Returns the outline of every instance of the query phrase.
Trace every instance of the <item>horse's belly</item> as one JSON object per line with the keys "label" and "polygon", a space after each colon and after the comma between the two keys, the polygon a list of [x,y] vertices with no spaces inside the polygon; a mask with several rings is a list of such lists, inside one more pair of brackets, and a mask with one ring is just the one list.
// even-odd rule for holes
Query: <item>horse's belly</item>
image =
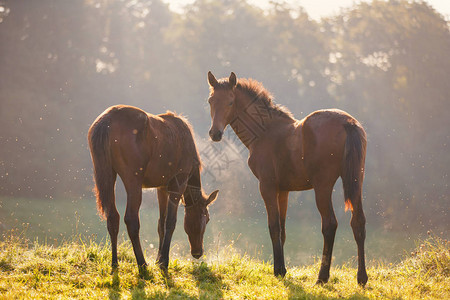
{"label": "horse's belly", "polygon": [[286,147],[282,148],[278,147],[277,152],[283,153],[277,157],[279,157],[278,164],[279,165],[278,172],[278,177],[280,189],[291,191],[298,191],[310,189],[312,188],[304,164],[304,156],[302,146],[302,136],[301,127],[296,127],[286,138],[282,144]]}
{"label": "horse's belly", "polygon": [[148,177],[144,178],[142,187],[145,188],[154,188],[167,185],[167,180],[164,180],[164,178],[146,178]]}
{"label": "horse's belly", "polygon": [[312,188],[312,186],[310,182],[303,173],[304,172],[293,172],[291,173],[286,175],[282,178],[280,178],[279,186],[280,190],[291,191],[298,191],[307,190]]}
{"label": "horse's belly", "polygon": [[[179,179],[178,175],[182,173],[187,173],[188,175],[191,171],[191,167],[189,167],[189,164],[175,164],[169,161],[162,160],[160,161],[151,161],[147,166],[143,180],[143,187],[148,188],[164,186],[167,186],[171,181]],[[182,184],[182,182],[179,183]]]}
{"label": "horse's belly", "polygon": [[291,160],[286,164],[279,169],[279,174],[278,178],[279,182],[279,188],[282,190],[292,191],[296,191],[307,190],[312,188],[310,181],[307,175],[306,170],[303,165],[302,158],[296,158]]}

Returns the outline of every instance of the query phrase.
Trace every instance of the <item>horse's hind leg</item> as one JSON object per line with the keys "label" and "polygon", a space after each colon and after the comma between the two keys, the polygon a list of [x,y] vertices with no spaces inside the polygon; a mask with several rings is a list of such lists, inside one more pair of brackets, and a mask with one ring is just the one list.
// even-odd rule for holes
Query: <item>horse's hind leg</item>
{"label": "horse's hind leg", "polygon": [[[168,270],[170,245],[173,233],[175,229],[177,218],[177,211],[179,203],[184,192],[186,188],[188,178],[188,174],[179,174],[171,180],[169,182],[167,189],[168,200],[165,212],[165,215],[163,237],[161,241],[160,248],[157,259],[157,263],[162,270]],[[161,201],[159,202],[161,207]]]}
{"label": "horse's hind leg", "polygon": [[320,284],[328,282],[332,256],[332,254],[335,236],[338,224],[334,212],[331,199],[333,184],[327,184],[314,187],[316,200],[316,204],[321,216],[322,224],[322,231],[324,242],[323,249],[323,253],[321,265],[317,282],[317,284]]}
{"label": "horse's hind leg", "polygon": [[363,285],[367,284],[368,278],[365,266],[365,256],[364,245],[366,233],[365,229],[365,225],[366,221],[364,213],[362,207],[361,195],[360,194],[357,201],[352,201],[353,205],[353,208],[351,221],[351,225],[356,243],[357,243],[358,253],[358,265],[357,280],[358,284]]}
{"label": "horse's hind leg", "polygon": [[112,261],[111,266],[112,264],[113,272],[118,266],[117,246],[117,242],[118,234],[119,230],[120,216],[115,205],[116,204],[113,204],[108,212],[107,217],[107,227],[110,237],[111,241],[112,257]]}
{"label": "horse's hind leg", "polygon": [[109,236],[111,239],[111,253],[112,255],[111,264],[113,271],[119,266],[117,258],[117,235],[119,234],[119,230],[120,216],[118,210],[117,212],[115,197],[114,187],[117,177],[117,173],[112,170],[105,176],[100,180],[96,180],[96,184],[98,193],[98,196],[101,200],[102,205],[105,217],[106,217],[106,225],[108,229]]}
{"label": "horse's hind leg", "polygon": [[139,234],[140,227],[139,212],[140,207],[142,199],[142,184],[139,178],[135,177],[130,180],[126,181],[124,179],[124,183],[127,193],[127,203],[125,215],[124,220],[126,224],[129,237],[131,241],[138,266],[141,272],[145,268],[146,264],[145,260],[141,246]]}

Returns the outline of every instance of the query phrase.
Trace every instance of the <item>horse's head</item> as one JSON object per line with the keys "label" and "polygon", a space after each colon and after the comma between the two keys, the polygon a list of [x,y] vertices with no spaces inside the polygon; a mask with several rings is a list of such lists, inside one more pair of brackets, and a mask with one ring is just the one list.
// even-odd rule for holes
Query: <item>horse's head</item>
{"label": "horse's head", "polygon": [[198,259],[202,256],[203,252],[203,237],[205,232],[206,226],[209,221],[209,216],[208,207],[217,197],[219,191],[217,190],[206,197],[202,192],[197,199],[197,201],[185,207],[184,229],[188,236],[189,241],[191,249],[191,253],[193,257]]}
{"label": "horse's head", "polygon": [[208,101],[210,105],[212,124],[209,133],[210,136],[213,141],[220,141],[222,137],[225,128],[232,120],[234,110],[235,94],[235,89],[237,82],[236,75],[232,72],[228,79],[220,79],[219,82],[209,70],[208,75],[208,81],[210,88],[210,93]]}

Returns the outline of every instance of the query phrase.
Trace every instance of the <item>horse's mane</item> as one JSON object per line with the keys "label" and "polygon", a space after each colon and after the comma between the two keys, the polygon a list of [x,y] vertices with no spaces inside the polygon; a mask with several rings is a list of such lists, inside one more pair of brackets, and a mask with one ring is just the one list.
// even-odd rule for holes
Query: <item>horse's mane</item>
{"label": "horse's mane", "polygon": [[167,113],[157,115],[164,120],[163,125],[171,129],[171,131],[174,135],[171,139],[175,140],[178,138],[182,140],[178,143],[174,143],[180,147],[188,147],[189,151],[188,152],[194,155],[194,160],[198,163],[198,167],[201,171],[202,167],[202,163],[195,142],[194,131],[192,126],[186,117],[180,114],[170,111],[165,112]]}
{"label": "horse's mane", "polygon": [[261,101],[265,103],[268,108],[282,116],[293,118],[293,116],[289,109],[282,105],[276,104],[273,100],[273,95],[259,82],[250,78],[248,79],[240,78],[237,84],[237,88],[246,93],[253,99]]}

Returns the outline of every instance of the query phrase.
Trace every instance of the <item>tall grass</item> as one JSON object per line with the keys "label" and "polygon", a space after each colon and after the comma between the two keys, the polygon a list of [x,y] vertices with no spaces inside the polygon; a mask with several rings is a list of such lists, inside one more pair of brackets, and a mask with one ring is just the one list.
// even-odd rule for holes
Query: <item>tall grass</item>
{"label": "tall grass", "polygon": [[409,256],[400,264],[400,268],[410,272],[417,273],[423,276],[432,277],[450,277],[450,241],[442,239],[429,233],[428,233],[430,237],[426,240],[419,244],[415,251],[411,252],[410,258]]}
{"label": "tall grass", "polygon": [[109,243],[100,243],[78,236],[55,247],[46,243],[28,241],[21,235],[13,232],[4,236],[0,243],[0,299],[52,299],[59,298],[102,299],[108,298],[113,299],[129,298],[136,299],[333,299],[337,298],[356,299],[450,299],[450,253],[449,242],[433,236],[419,243],[417,249],[398,264],[384,264],[372,262],[368,270],[369,281],[364,289],[356,284],[356,271],[349,263],[332,269],[329,283],[322,286],[315,285],[319,263],[308,266],[288,268],[288,272],[285,278],[273,277],[271,262],[259,261],[248,256],[238,254],[231,245],[214,249],[199,261],[188,258],[177,258],[171,260],[167,274],[162,273],[154,263],[155,253],[147,253],[147,260],[151,262],[148,267],[148,274],[143,278],[139,276],[130,242],[123,242],[119,247],[119,270],[111,275],[110,265],[111,259]]}

